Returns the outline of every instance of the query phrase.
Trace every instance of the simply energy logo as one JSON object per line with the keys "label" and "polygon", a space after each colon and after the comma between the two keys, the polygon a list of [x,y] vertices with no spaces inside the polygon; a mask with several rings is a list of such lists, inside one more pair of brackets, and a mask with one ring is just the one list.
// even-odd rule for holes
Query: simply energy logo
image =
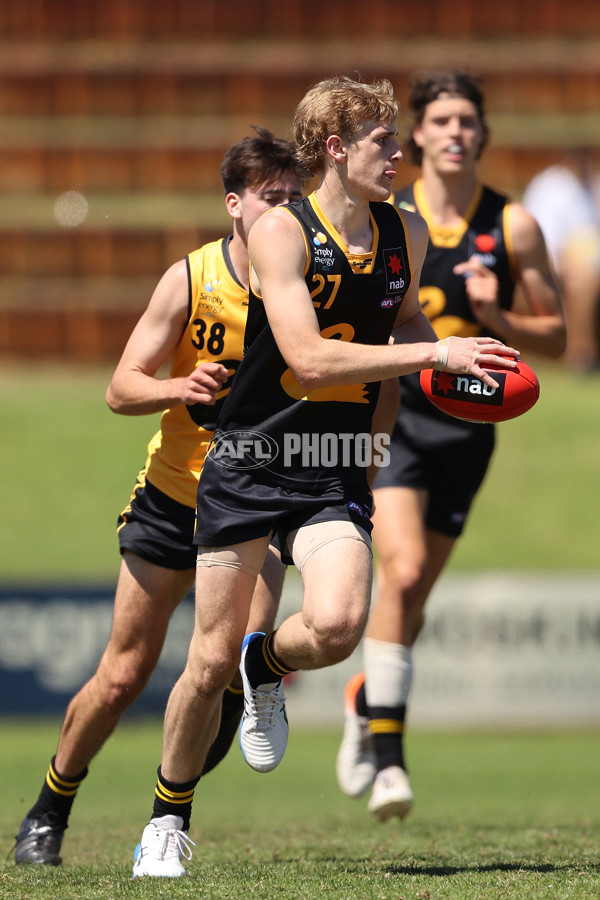
{"label": "simply energy logo", "polygon": [[321,231],[317,231],[313,228],[311,228],[313,235],[312,239],[313,247],[313,251],[315,262],[323,268],[330,268],[334,266],[334,251],[332,247],[327,246],[328,238],[326,234]]}

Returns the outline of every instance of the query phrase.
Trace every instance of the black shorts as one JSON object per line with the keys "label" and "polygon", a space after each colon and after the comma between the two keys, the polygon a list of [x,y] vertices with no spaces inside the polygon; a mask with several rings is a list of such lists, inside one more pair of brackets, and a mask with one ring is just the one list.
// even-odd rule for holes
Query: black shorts
{"label": "black shorts", "polygon": [[425,520],[426,527],[451,537],[461,536],[471,506],[486,474],[494,448],[495,434],[493,426],[481,425],[458,427],[458,422],[450,423],[448,428],[436,421],[429,429],[426,417],[405,408],[398,417],[389,448],[390,465],[379,469],[374,488],[407,487],[428,492],[429,497]]}
{"label": "black shorts", "polygon": [[[327,521],[351,521],[370,535],[372,528],[371,517],[372,497],[368,489],[358,489],[345,496],[339,487],[311,492],[303,488],[294,490],[274,484],[265,483],[256,479],[256,470],[223,467],[217,464],[208,456],[203,466],[198,493],[198,519],[194,543],[201,546],[211,547],[228,546],[271,535],[275,546],[283,551],[289,532],[304,525]],[[290,558],[282,552],[283,563],[291,564]]]}
{"label": "black shorts", "polygon": [[194,569],[196,565],[197,549],[193,542],[195,523],[195,509],[180,504],[146,481],[145,484],[136,485],[133,498],[119,517],[117,523],[117,531],[121,555],[129,550],[143,559],[156,565],[175,570]]}

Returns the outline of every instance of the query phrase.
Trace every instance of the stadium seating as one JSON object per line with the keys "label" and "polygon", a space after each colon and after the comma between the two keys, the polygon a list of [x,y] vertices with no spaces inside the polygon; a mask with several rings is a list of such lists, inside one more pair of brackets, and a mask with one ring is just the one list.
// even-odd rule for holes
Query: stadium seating
{"label": "stadium seating", "polygon": [[[363,79],[388,76],[403,100],[412,70],[460,66],[483,76],[493,140],[482,161],[482,175],[517,198],[535,172],[557,160],[566,144],[594,145],[600,96],[600,5],[594,0],[528,0],[488,4],[475,0],[370,0],[333,0],[318,7],[301,0],[201,0],[85,0],[37,0],[31,3],[6,0],[0,7],[0,185],[0,349],[4,355],[72,358],[97,362],[114,361],[159,276],[174,260],[227,228],[218,169],[225,148],[259,122],[286,136],[294,107],[309,85],[330,74],[359,74]],[[60,227],[53,214],[54,202],[63,192],[78,190],[88,199],[89,215],[78,227]],[[398,179],[398,187],[415,175],[407,165]]]}

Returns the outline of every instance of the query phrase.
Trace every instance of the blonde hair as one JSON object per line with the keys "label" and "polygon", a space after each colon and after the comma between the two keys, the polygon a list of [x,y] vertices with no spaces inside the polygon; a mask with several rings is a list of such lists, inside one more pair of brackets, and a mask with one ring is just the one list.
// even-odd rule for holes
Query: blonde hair
{"label": "blonde hair", "polygon": [[324,80],[312,87],[297,106],[293,123],[293,134],[298,159],[311,175],[320,174],[325,167],[326,153],[325,144],[329,136],[336,134],[346,141],[352,142],[365,122],[371,121],[388,123],[395,121],[400,107],[394,97],[392,84],[386,78],[369,85],[344,76]]}

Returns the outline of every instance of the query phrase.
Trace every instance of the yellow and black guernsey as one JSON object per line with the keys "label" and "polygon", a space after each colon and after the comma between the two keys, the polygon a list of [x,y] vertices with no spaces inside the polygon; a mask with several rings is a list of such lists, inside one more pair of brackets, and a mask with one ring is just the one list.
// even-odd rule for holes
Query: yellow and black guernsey
{"label": "yellow and black guernsey", "polygon": [[[394,202],[398,208],[418,212],[427,222],[430,234],[428,247],[420,278],[419,298],[423,310],[429,319],[439,339],[454,335],[462,337],[476,336],[484,332],[474,316],[467,296],[464,276],[454,274],[453,267],[476,255],[498,278],[500,306],[504,309],[511,309],[514,292],[514,258],[508,220],[510,200],[505,196],[486,186],[479,184],[461,223],[452,229],[437,226],[426,201],[422,180],[420,179],[395,195]],[[453,419],[435,408],[427,399],[420,388],[419,373],[401,377],[402,395],[402,410],[411,409],[421,410],[433,424],[436,420],[447,428],[463,431],[479,430],[482,426]]]}
{"label": "yellow and black guernsey", "polygon": [[145,479],[171,498],[188,507],[195,508],[198,479],[223,401],[228,393],[243,354],[243,340],[248,308],[248,293],[235,276],[228,252],[228,239],[222,239],[206,245],[188,255],[189,314],[185,330],[172,356],[170,377],[187,377],[199,363],[218,362],[228,368],[229,376],[218,396],[215,406],[198,404],[188,406],[181,404],[162,413],[160,429],[149,442],[147,462],[138,483]]}
{"label": "yellow and black guernsey", "polygon": [[[352,453],[344,452],[360,435],[369,435],[380,382],[319,388],[305,393],[279,351],[267,319],[262,300],[251,292],[245,339],[245,355],[219,421],[219,433],[258,432],[267,437],[275,452],[269,464],[256,469],[256,479],[290,488],[335,490],[342,485],[365,486],[365,469],[352,463]],[[390,203],[371,203],[370,210],[373,239],[371,252],[361,255],[351,254],[337,231],[326,217],[314,194],[286,205],[285,214],[295,217],[303,233],[306,247],[305,280],[317,317],[321,334],[325,339],[377,345],[387,344],[399,308],[411,281],[411,257],[408,233],[402,213]],[[322,457],[311,452],[324,435],[329,448],[328,460],[334,463],[321,465]],[[299,443],[309,452],[294,452]],[[287,297],[283,296],[277,301],[284,305]]]}

